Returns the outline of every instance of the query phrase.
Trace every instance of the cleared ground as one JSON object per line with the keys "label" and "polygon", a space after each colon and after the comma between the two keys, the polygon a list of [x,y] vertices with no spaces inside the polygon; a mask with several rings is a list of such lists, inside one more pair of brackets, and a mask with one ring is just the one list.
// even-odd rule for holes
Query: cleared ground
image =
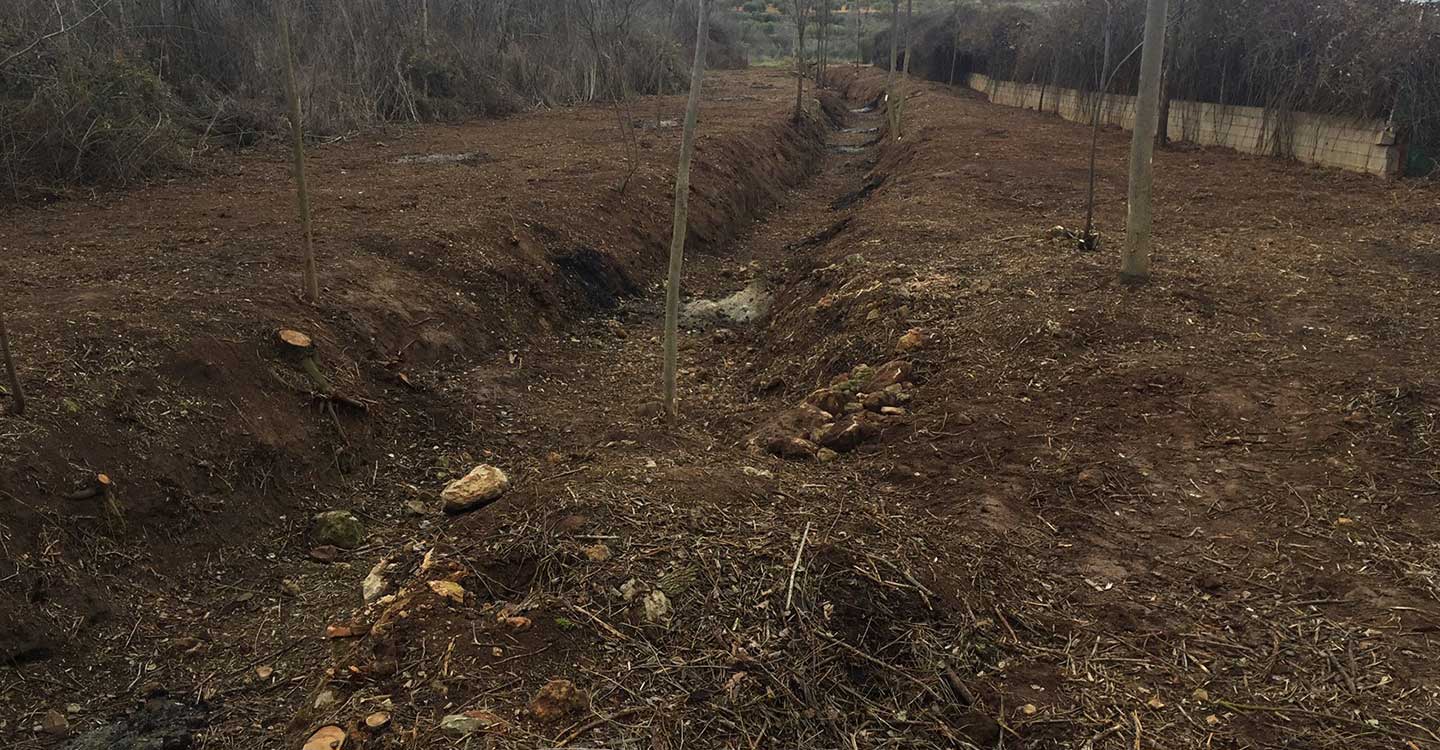
{"label": "cleared ground", "polygon": [[[145,747],[140,739],[201,731],[200,747],[296,747],[322,723],[347,726],[352,747],[514,746],[791,747],[1439,747],[1440,544],[1436,544],[1435,365],[1440,213],[1434,189],[1177,146],[1157,154],[1156,281],[1133,289],[1116,281],[1128,133],[1102,133],[1100,227],[1111,249],[1082,255],[1049,232],[1082,221],[1088,131],[1054,118],[992,106],[970,93],[917,84],[902,141],[885,139],[881,114],[857,111],[879,94],[880,75],[844,73],[804,126],[789,125],[783,73],[721,74],[707,92],[687,293],[718,299],[762,280],[776,295],[765,322],[696,328],[684,340],[685,423],[669,429],[648,418],[658,367],[658,303],[676,128],[643,130],[640,167],[626,191],[613,111],[595,107],[319,148],[317,222],[328,300],[316,310],[294,300],[293,230],[279,151],[224,160],[224,175],[11,213],[4,223],[5,287],[35,415],[0,419],[1,624],[14,666],[0,674],[1,732],[17,747]],[[902,413],[874,416],[879,433],[827,463],[773,458],[759,447],[809,394],[856,366],[898,359],[912,367]],[[516,487],[495,505],[462,517],[432,516],[437,488],[481,460],[505,467]],[[328,377],[351,404],[312,399],[270,343],[279,325],[314,333]],[[366,521],[368,543],[333,565],[310,560],[309,515],[338,506]],[[591,695],[588,710],[545,724],[524,707],[550,678],[570,679]],[[116,476],[125,528],[94,502],[61,499],[96,470]],[[674,614],[658,627],[618,591],[630,582],[665,592]],[[395,601],[362,608],[359,581],[383,558]],[[500,724],[461,738],[443,732],[442,716],[484,709]],[[68,740],[33,731],[46,711],[72,704]],[[676,119],[680,99],[637,105],[634,119]],[[445,577],[469,592],[454,604],[425,584]],[[395,716],[383,731],[360,723],[382,708]],[[923,343],[896,354],[897,340],[915,327]],[[354,637],[325,638],[326,625],[349,626]],[[529,617],[521,631],[496,615]]]}

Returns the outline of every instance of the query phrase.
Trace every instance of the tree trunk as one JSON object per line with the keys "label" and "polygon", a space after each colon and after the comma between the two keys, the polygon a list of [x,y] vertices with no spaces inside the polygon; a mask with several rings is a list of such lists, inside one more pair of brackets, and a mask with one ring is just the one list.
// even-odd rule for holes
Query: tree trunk
{"label": "tree trunk", "polygon": [[889,121],[893,138],[896,130],[895,117],[895,87],[896,70],[899,60],[898,56],[899,28],[899,0],[891,0],[892,8],[891,20],[892,24],[890,36],[890,52],[885,91],[886,91],[886,114]]}
{"label": "tree trunk", "polygon": [[1109,84],[1109,64],[1111,53],[1111,42],[1112,36],[1110,7],[1107,2],[1107,7],[1102,66],[1092,123],[1092,138],[1090,147],[1086,221],[1084,233],[1081,239],[1081,246],[1087,250],[1095,250],[1097,243],[1094,228],[1095,186],[1096,178],[1096,159],[1098,147],[1098,136],[1105,100],[1106,90]]}
{"label": "tree trunk", "polygon": [[13,406],[10,412],[16,415],[23,415],[25,408],[25,399],[21,383],[18,376],[9,345],[8,333],[4,313],[0,310],[0,358],[3,362],[9,382]]}
{"label": "tree trunk", "polygon": [[912,22],[913,0],[907,0],[904,28],[905,46],[904,59],[898,85],[899,90],[895,104],[895,137],[898,141],[903,135],[903,119],[908,93],[908,83],[913,55],[913,47],[911,33]]}
{"label": "tree trunk", "polygon": [[1148,0],[1139,92],[1136,103],[1136,122],[1132,137],[1126,243],[1122,259],[1122,277],[1142,280],[1149,278],[1152,222],[1151,200],[1152,196],[1152,163],[1158,116],[1160,75],[1164,52],[1165,25],[1168,0]]}
{"label": "tree trunk", "polygon": [[807,8],[802,4],[802,0],[793,0],[794,18],[796,30],[795,41],[795,57],[797,88],[793,119],[798,123],[803,115],[803,100],[804,84],[806,76],[805,65],[805,53],[804,49],[805,25],[804,18]]}
{"label": "tree trunk", "polygon": [[959,18],[960,2],[956,0],[953,12],[954,21],[956,26],[954,34],[952,36],[952,59],[949,74],[948,85],[953,87],[955,83],[956,68],[958,61],[958,52],[960,44],[960,22]]}
{"label": "tree trunk", "polygon": [[698,0],[698,31],[682,140],[682,145],[676,177],[673,224],[667,280],[666,311],[664,338],[664,398],[666,414],[672,421],[678,417],[678,404],[676,398],[676,387],[678,364],[678,322],[680,299],[680,287],[684,248],[688,230],[688,201],[691,161],[694,149],[701,92],[705,70],[708,35],[708,0]]}
{"label": "tree trunk", "polygon": [[318,303],[320,294],[314,253],[309,201],[305,172],[304,137],[299,94],[296,77],[290,25],[285,15],[283,3],[277,3],[276,12],[285,70],[285,79],[293,148],[293,171],[295,182],[298,208],[303,234],[303,279],[305,300],[313,304]]}

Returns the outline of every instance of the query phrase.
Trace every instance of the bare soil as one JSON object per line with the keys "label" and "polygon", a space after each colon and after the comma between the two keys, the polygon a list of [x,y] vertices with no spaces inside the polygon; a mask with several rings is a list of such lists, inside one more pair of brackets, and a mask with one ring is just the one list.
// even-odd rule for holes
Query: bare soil
{"label": "bare soil", "polygon": [[[1157,152],[1156,279],[1140,287],[1118,282],[1128,133],[1102,133],[1099,223],[1107,248],[1087,255],[1051,232],[1082,221],[1088,130],[1045,115],[993,106],[969,92],[916,84],[898,142],[874,110],[883,76],[843,70],[799,124],[789,120],[793,81],[776,72],[719,73],[708,82],[694,187],[686,295],[713,300],[761,286],[775,295],[763,321],[698,323],[683,337],[683,423],[655,421],[662,272],[678,128],[646,127],[631,182],[610,107],[583,108],[372,137],[316,148],[312,162],[325,302],[302,305],[283,149],[233,155],[168,185],[7,211],[0,276],[32,411],[0,422],[0,738],[16,748],[297,748],[322,724],[344,726],[352,748],[616,746],[687,747],[1440,747],[1440,585],[1435,442],[1440,205],[1432,188],[1181,146]],[[878,434],[826,462],[774,458],[760,438],[790,429],[805,398],[863,364],[908,367],[901,410],[864,416]],[[505,468],[514,488],[493,505],[461,517],[438,514],[438,489],[482,461]],[[367,543],[330,564],[311,559],[310,516],[348,508],[366,524]],[[315,390],[272,343],[280,326],[313,335],[331,396]],[[545,683],[559,677],[588,693],[588,705],[550,722],[526,706]],[[99,499],[64,499],[99,471],[114,478],[118,518]],[[626,117],[676,120],[682,99],[641,101]],[[379,562],[391,597],[366,607],[360,582]],[[484,711],[488,728],[456,737],[442,717]],[[644,591],[661,591],[674,613],[647,622]],[[65,732],[37,731],[51,710],[68,715]],[[458,603],[427,585],[444,579],[464,588]],[[382,730],[363,725],[378,710],[394,715]],[[896,347],[915,328],[920,346]]]}

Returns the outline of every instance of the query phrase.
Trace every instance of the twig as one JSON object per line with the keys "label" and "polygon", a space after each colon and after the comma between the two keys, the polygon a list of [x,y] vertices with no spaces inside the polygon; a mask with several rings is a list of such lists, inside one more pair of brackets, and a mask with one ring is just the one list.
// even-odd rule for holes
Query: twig
{"label": "twig", "polygon": [[785,604],[784,609],[784,614],[788,615],[791,609],[795,580],[801,558],[808,536],[812,524],[808,520],[803,533],[790,571]]}
{"label": "twig", "polygon": [[4,67],[14,60],[27,53],[40,44],[52,38],[66,33],[76,28],[104,10],[113,0],[107,0],[93,9],[90,13],[71,25],[65,27],[62,17],[60,29],[40,36],[24,47],[11,54],[0,61],[0,68]]}
{"label": "twig", "polygon": [[643,711],[646,707],[632,707],[615,712],[607,717],[597,717],[580,725],[569,731],[559,740],[555,743],[554,747],[559,748],[564,747],[587,732],[604,724],[617,721]]}

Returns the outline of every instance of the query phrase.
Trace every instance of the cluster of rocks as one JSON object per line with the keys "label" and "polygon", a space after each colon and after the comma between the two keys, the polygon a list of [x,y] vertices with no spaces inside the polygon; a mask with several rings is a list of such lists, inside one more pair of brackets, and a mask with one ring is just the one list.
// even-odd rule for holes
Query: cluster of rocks
{"label": "cluster of rocks", "polygon": [[752,444],[782,458],[830,460],[876,437],[887,427],[903,419],[908,413],[906,406],[911,400],[911,363],[901,358],[873,367],[863,364],[835,378],[830,385],[810,393],[802,403],[775,418],[752,440]]}

